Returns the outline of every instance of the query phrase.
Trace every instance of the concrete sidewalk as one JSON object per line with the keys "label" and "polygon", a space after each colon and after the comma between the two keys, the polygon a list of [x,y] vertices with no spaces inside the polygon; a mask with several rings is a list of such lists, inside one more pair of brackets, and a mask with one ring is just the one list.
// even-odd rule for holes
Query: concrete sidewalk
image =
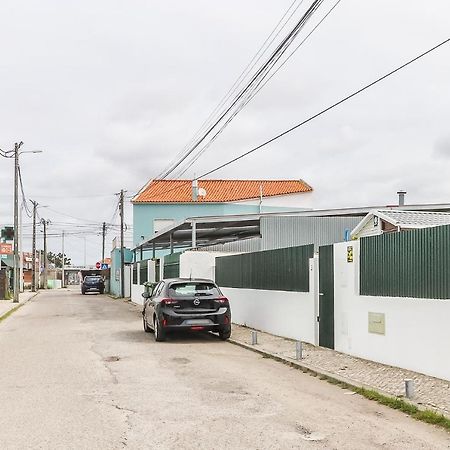
{"label": "concrete sidewalk", "polygon": [[0,300],[0,318],[16,307],[25,303],[38,294],[37,292],[26,291],[19,294],[19,303],[15,303],[14,304],[12,300]]}
{"label": "concrete sidewalk", "polygon": [[303,342],[303,360],[296,361],[296,352],[295,341],[259,331],[257,333],[258,343],[251,346],[251,329],[243,326],[233,325],[231,341],[248,349],[280,359],[292,365],[297,365],[301,368],[305,368],[317,373],[325,375],[358,387],[373,389],[381,393],[397,397],[404,397],[404,379],[414,379],[415,394],[413,400],[415,404],[423,409],[431,409],[450,418],[450,382],[410,371],[358,358],[321,347],[317,347]]}

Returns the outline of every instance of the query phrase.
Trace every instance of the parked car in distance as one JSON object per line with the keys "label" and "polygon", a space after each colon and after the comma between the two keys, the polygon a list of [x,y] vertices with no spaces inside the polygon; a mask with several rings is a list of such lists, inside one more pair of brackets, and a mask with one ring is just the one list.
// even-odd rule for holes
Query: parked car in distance
{"label": "parked car in distance", "polygon": [[83,295],[90,292],[94,292],[98,293],[103,294],[105,289],[103,277],[99,275],[89,275],[85,276],[81,284],[81,291]]}
{"label": "parked car in distance", "polygon": [[183,330],[201,331],[203,330],[217,332],[222,340],[228,339],[231,334],[231,312],[228,299],[224,297],[219,288],[212,280],[204,279],[188,279],[179,278],[175,279],[165,279],[156,284],[151,292],[145,292],[141,295],[146,299],[142,313],[144,331],[149,332],[154,331],[156,341],[164,341],[168,332]]}

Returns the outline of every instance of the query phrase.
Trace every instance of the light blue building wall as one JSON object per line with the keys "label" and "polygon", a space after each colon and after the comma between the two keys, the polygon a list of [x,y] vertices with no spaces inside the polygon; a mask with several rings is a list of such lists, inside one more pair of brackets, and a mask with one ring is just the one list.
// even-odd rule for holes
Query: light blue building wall
{"label": "light blue building wall", "polygon": [[[258,204],[254,205],[229,203],[154,203],[138,203],[133,205],[133,242],[134,246],[138,246],[143,240],[147,240],[154,235],[154,219],[169,219],[177,222],[182,221],[189,217],[217,216],[239,214],[256,214],[260,212]],[[273,212],[292,211],[293,207],[272,207],[264,206],[263,212]],[[145,252],[147,258],[150,257],[149,252]]]}
{"label": "light blue building wall", "polygon": [[[119,296],[121,295],[120,272],[121,264],[121,255],[120,248],[114,248],[111,253],[110,281],[110,292],[112,295]],[[124,248],[124,258],[126,264],[132,262],[133,254],[131,250]]]}

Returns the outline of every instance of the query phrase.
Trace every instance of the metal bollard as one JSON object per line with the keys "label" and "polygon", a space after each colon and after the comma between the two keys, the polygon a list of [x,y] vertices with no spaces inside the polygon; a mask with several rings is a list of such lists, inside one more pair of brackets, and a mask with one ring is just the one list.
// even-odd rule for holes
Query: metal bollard
{"label": "metal bollard", "polygon": [[406,398],[411,399],[414,397],[414,380],[410,379],[405,379],[405,394]]}
{"label": "metal bollard", "polygon": [[257,331],[251,331],[251,343],[252,345],[256,345],[257,343]]}
{"label": "metal bollard", "polygon": [[302,341],[296,341],[296,360],[301,360],[303,357],[302,352],[303,350],[302,345]]}

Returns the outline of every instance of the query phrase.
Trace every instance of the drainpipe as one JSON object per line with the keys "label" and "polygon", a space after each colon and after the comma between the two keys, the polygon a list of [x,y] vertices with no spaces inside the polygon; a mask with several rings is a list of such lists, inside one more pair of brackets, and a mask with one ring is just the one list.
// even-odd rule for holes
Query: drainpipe
{"label": "drainpipe", "polygon": [[192,228],[192,248],[194,248],[194,250],[197,246],[196,226],[196,222],[194,221],[193,220],[191,224]]}
{"label": "drainpipe", "polygon": [[259,210],[260,215],[262,212],[263,193],[263,187],[261,183],[260,186],[260,193]]}
{"label": "drainpipe", "polygon": [[197,202],[198,200],[198,180],[194,179],[192,182],[192,200],[193,202]]}

